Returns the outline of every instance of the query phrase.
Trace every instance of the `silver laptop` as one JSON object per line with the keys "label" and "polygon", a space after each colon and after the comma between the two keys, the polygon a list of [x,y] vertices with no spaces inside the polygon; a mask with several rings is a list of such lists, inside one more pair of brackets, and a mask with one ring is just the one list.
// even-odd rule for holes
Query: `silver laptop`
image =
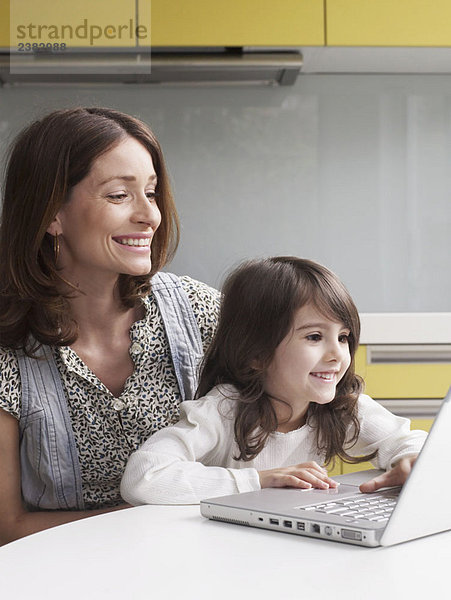
{"label": "silver laptop", "polygon": [[257,491],[207,499],[201,502],[201,514],[210,519],[318,538],[366,546],[387,546],[451,529],[451,510],[449,502],[451,497],[451,440],[451,387],[443,402],[420,454],[408,479],[402,488],[386,488],[373,493],[362,494],[358,488],[361,483],[378,475],[376,470],[363,471],[335,477],[340,483],[339,488],[326,490],[304,490],[284,488],[268,488]]}

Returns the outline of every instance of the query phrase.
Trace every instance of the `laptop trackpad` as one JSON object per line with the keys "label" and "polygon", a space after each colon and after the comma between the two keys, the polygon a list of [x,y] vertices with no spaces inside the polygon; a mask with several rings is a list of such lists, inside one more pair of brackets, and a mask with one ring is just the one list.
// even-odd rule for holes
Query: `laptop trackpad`
{"label": "laptop trackpad", "polygon": [[312,504],[325,502],[355,494],[359,492],[358,486],[362,483],[371,479],[383,473],[385,471],[374,469],[356,472],[334,477],[336,481],[340,482],[339,488],[330,488],[327,490],[312,489],[304,490],[298,490],[300,502],[297,506],[304,506]]}
{"label": "laptop trackpad", "polygon": [[313,489],[303,490],[297,490],[296,501],[296,506],[305,506],[317,503],[320,503],[332,501],[336,499],[348,496],[353,495],[359,492],[358,486],[342,484],[337,488],[330,488],[326,490]]}
{"label": "laptop trackpad", "polygon": [[372,469],[354,472],[353,472],[338,476],[334,476],[333,479],[342,484],[348,484],[358,486],[365,482],[378,476],[384,473],[384,470]]}

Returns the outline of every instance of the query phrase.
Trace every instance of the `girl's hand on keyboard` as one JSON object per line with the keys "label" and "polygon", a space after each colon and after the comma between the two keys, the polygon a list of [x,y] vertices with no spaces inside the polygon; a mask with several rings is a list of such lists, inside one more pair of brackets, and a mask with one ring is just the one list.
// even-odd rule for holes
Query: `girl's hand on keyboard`
{"label": "girl's hand on keyboard", "polygon": [[370,480],[360,485],[360,492],[373,492],[384,487],[389,487],[402,486],[406,480],[410,473],[418,455],[400,459],[398,463],[391,469],[381,475]]}
{"label": "girl's hand on keyboard", "polygon": [[313,488],[323,489],[336,488],[339,484],[328,477],[326,469],[321,467],[316,462],[313,461],[287,467],[271,469],[272,470],[259,471],[259,475],[261,488],[276,487],[290,487],[306,489]]}

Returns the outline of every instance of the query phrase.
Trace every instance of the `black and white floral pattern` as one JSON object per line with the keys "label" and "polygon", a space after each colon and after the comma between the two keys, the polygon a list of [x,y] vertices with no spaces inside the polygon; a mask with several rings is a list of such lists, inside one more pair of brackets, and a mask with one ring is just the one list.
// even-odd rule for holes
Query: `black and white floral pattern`
{"label": "black and white floral pattern", "polygon": [[[143,300],[146,310],[144,319],[135,323],[130,330],[130,353],[135,365],[134,373],[128,378],[123,393],[116,399],[70,347],[54,348],[54,355],[66,395],[79,454],[82,476],[84,500],[87,508],[120,504],[119,485],[128,456],[154,432],[176,421],[179,414],[179,399],[177,383],[162,320],[153,294]],[[211,340],[217,323],[220,297],[218,291],[188,277],[181,277],[182,284],[188,295],[198,322],[205,350]],[[18,365],[14,350],[0,349],[0,407],[20,419],[21,389]]]}

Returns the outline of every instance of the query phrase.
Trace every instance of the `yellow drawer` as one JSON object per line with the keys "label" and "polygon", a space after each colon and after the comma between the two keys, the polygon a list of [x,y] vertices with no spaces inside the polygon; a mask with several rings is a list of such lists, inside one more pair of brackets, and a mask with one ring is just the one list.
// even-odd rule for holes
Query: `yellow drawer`
{"label": "yellow drawer", "polygon": [[9,8],[10,6],[10,2],[0,2],[0,47],[6,48],[9,47],[9,16],[10,12]]}
{"label": "yellow drawer", "polygon": [[451,40],[449,28],[451,17],[451,3],[447,0],[437,0],[431,1],[415,0],[326,0],[327,12],[327,44],[331,46],[451,46]]}
{"label": "yellow drawer", "polygon": [[434,420],[432,419],[422,419],[414,418],[416,419],[411,419],[411,429],[418,429],[423,430],[429,432],[430,429]]}
{"label": "yellow drawer", "polygon": [[328,474],[331,478],[332,477],[343,474],[343,465],[342,461],[337,460],[333,469],[328,469]]}
{"label": "yellow drawer", "polygon": [[360,346],[356,355],[356,372],[364,378],[366,386],[364,391],[374,399],[394,398],[443,398],[446,394],[451,383],[451,363],[370,363],[367,359],[367,346]]}
{"label": "yellow drawer", "polygon": [[328,470],[328,475],[331,477],[363,470],[374,469],[374,466],[369,462],[364,462],[356,464],[349,464],[337,459],[334,467]]}
{"label": "yellow drawer", "polygon": [[361,462],[363,463],[354,464],[342,463],[342,472],[343,474],[370,469],[374,469],[374,466],[369,462]]}
{"label": "yellow drawer", "polygon": [[272,0],[176,0],[138,0],[139,23],[148,25],[151,21],[152,46],[273,46],[324,45],[324,0],[280,0],[277,4]]}

